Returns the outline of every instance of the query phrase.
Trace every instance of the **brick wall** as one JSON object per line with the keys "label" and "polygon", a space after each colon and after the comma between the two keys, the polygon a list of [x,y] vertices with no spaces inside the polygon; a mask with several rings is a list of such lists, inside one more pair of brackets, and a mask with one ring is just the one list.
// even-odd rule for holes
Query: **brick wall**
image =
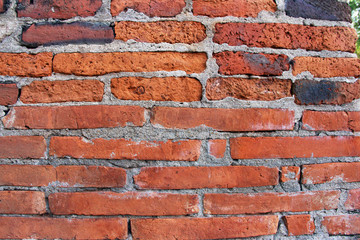
{"label": "brick wall", "polygon": [[350,22],[350,10],[346,3],[334,0],[185,0],[0,0],[0,238],[65,239],[222,239],[230,238],[289,239],[302,235],[302,239],[357,239],[360,235],[360,85],[357,79],[360,75],[360,62],[353,53],[357,36]]}

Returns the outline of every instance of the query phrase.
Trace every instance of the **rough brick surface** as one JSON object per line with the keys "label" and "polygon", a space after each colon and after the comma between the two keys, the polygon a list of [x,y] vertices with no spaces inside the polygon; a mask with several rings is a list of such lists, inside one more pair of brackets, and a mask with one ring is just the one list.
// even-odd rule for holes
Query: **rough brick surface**
{"label": "rough brick surface", "polygon": [[330,136],[328,137],[243,137],[230,139],[230,143],[231,155],[233,159],[253,159],[276,158],[307,158],[330,157],[355,156],[360,156],[360,137],[340,136]]}
{"label": "rough brick surface", "polygon": [[51,183],[56,181],[56,172],[54,167],[50,166],[28,165],[0,165],[0,185],[5,186],[47,186]]}
{"label": "rough brick surface", "polygon": [[323,78],[336,77],[360,77],[360,59],[354,58],[332,58],[310,57],[295,57],[293,61],[294,63],[293,70],[293,74],[297,75],[303,72],[308,71],[315,77]]}
{"label": "rough brick surface", "polygon": [[163,240],[173,239],[215,239],[238,238],[250,237],[275,234],[277,230],[278,222],[278,216],[267,215],[269,216],[230,217],[226,218],[173,218],[151,219],[132,219],[131,224],[132,234],[135,239]]}
{"label": "rough brick surface", "polygon": [[303,105],[316,105],[323,104],[340,105],[351,102],[356,99],[360,98],[360,81],[357,81],[354,83],[338,82],[322,80],[323,81],[303,80],[297,80],[293,86],[293,93],[295,96],[295,103]]}
{"label": "rough brick surface", "polygon": [[30,27],[23,31],[21,39],[23,44],[30,47],[37,47],[41,45],[63,44],[76,43],[82,44],[103,43],[109,43],[113,41],[114,37],[114,33],[112,28],[106,25],[102,24],[96,24],[81,22],[75,22],[73,23],[58,23],[54,24],[48,23],[32,24]]}
{"label": "rough brick surface", "polygon": [[285,224],[288,230],[288,235],[292,236],[305,235],[309,235],[314,233],[315,229],[315,225],[310,215],[289,215],[284,217]]}
{"label": "rough brick surface", "polygon": [[262,0],[258,1],[246,0],[230,0],[226,1],[208,0],[194,0],[193,5],[193,11],[194,15],[203,15],[211,17],[222,17],[226,16],[245,17],[255,17],[262,11],[267,11],[274,12],[277,10],[277,6],[275,2],[271,0]]}
{"label": "rough brick surface", "polygon": [[181,22],[173,21],[144,22],[136,22],[124,21],[115,23],[115,27],[116,39],[120,40],[125,41],[132,39],[138,42],[144,42],[159,43],[163,42],[172,43],[183,43],[190,44],[200,42],[204,40],[206,36],[206,29],[204,25],[199,22],[195,22],[185,21]]}
{"label": "rough brick surface", "polygon": [[222,158],[225,156],[227,141],[224,139],[216,139],[214,140],[209,140],[208,142],[209,154],[217,158]]}
{"label": "rough brick surface", "polygon": [[245,166],[226,166],[224,167],[154,167],[142,168],[139,174],[134,177],[135,184],[144,189],[184,189],[207,188],[233,188],[246,187],[261,186],[276,185],[278,184],[279,172],[277,168]]}
{"label": "rough brick surface", "polygon": [[[304,165],[302,171],[302,182],[305,184],[317,184],[329,182],[360,182],[360,162],[353,162],[351,163],[329,163],[309,165]],[[347,147],[352,147],[351,145]]]}
{"label": "rough brick surface", "polygon": [[16,107],[12,108],[8,115],[2,119],[3,123],[6,128],[27,129],[66,129],[101,128],[123,127],[127,125],[142,126],[144,123],[144,109],[137,106],[121,106],[92,105],[88,106],[52,106],[38,107],[32,106]]}
{"label": "rough brick surface", "polygon": [[49,202],[50,210],[53,214],[62,215],[70,215],[74,214],[79,215],[141,215],[145,216],[162,215],[187,215],[196,213],[199,211],[198,204],[198,199],[196,195],[175,194],[168,193],[134,192],[119,193],[109,192],[83,192],[79,193],[57,193],[49,195]]}
{"label": "rough brick surface", "polygon": [[84,219],[66,218],[33,217],[0,217],[0,238],[11,239],[26,239],[30,237],[36,239],[113,239],[127,239],[127,219],[121,218],[88,218]]}
{"label": "rough brick surface", "polygon": [[205,126],[220,131],[258,131],[281,130],[292,130],[294,125],[294,112],[286,109],[231,109],[209,108],[184,108],[162,107],[155,107],[152,112],[151,123],[158,127],[184,129],[193,128]]}
{"label": "rough brick surface", "polygon": [[54,72],[68,74],[87,76],[103,75],[105,74],[119,72],[143,72],[166,71],[174,71],[181,70],[187,73],[200,73],[205,70],[207,57],[205,53],[191,53],[169,52],[114,52],[110,53],[64,53],[56,54],[54,58],[53,65]]}
{"label": "rough brick surface", "polygon": [[355,210],[360,209],[360,188],[356,189],[353,189],[348,191],[348,195],[347,199],[345,203],[345,208],[348,210]]}
{"label": "rough brick surface", "polygon": [[44,158],[46,149],[46,143],[44,137],[38,136],[2,136],[0,139],[0,158]]}
{"label": "rough brick surface", "polygon": [[0,105],[11,105],[16,103],[18,98],[19,92],[18,88],[17,88],[16,84],[1,84],[0,82]]}
{"label": "rough brick surface", "polygon": [[327,230],[330,235],[351,235],[360,234],[360,215],[358,214],[356,215],[346,215],[330,216],[326,216],[322,222],[322,224]]}
{"label": "rough brick surface", "polygon": [[42,214],[46,212],[45,194],[41,192],[35,191],[0,191],[0,213],[3,214]]}
{"label": "rough brick surface", "polygon": [[236,52],[224,51],[226,52],[215,53],[214,56],[219,67],[219,73],[227,75],[246,74],[252,75],[267,76],[272,76],[270,75],[278,76],[282,75],[284,71],[288,71],[290,67],[289,60],[288,56],[282,55],[270,54],[258,53]]}
{"label": "rough brick surface", "polygon": [[348,121],[349,127],[352,131],[360,131],[360,112],[347,112],[347,114],[349,118],[349,123]]}
{"label": "rough brick surface", "polygon": [[79,16],[82,17],[93,16],[100,8],[102,4],[102,0],[80,0],[76,1],[68,0],[54,0],[50,1],[46,0],[18,0],[17,11],[18,17],[29,17],[37,19],[50,18],[67,19]]}
{"label": "rough brick surface", "polygon": [[255,79],[233,78],[212,78],[207,81],[206,90],[206,95],[207,99],[212,100],[221,100],[227,97],[231,97],[243,100],[252,100],[271,101],[287,97],[291,97],[291,87],[292,83],[291,80],[276,79],[272,78],[268,79]]}
{"label": "rough brick surface", "polygon": [[169,140],[165,142],[157,141],[139,141],[139,142],[123,139],[115,139],[107,140],[99,138],[99,139],[86,140],[79,137],[72,137],[55,137],[51,138],[50,147],[50,155],[60,157],[70,156],[75,158],[118,159],[152,160],[181,161],[196,161],[199,157],[200,153],[201,141],[195,140],[173,141]]}
{"label": "rough brick surface", "polygon": [[124,100],[142,100],[165,101],[189,102],[196,101],[200,101],[202,96],[202,86],[200,82],[194,78],[182,77],[151,78],[133,77],[125,77],[121,78],[111,79],[111,89],[113,94],[118,98]]}
{"label": "rough brick surface", "polygon": [[50,76],[52,73],[52,63],[53,53],[26,54],[28,53],[0,53],[0,75],[14,76],[31,77],[37,77]]}
{"label": "rough brick surface", "polygon": [[113,17],[124,11],[128,9],[132,9],[138,12],[142,13],[151,17],[170,17],[175,16],[181,13],[183,9],[186,5],[185,0],[111,0],[111,13]]}
{"label": "rough brick surface", "polygon": [[296,212],[313,211],[327,209],[336,209],[339,203],[340,191],[318,191],[316,192],[307,192],[285,193],[267,193],[245,194],[220,194],[216,193],[212,194],[205,194],[204,199],[204,209],[206,214],[249,214],[283,212]]}
{"label": "rough brick surface", "polygon": [[29,85],[22,87],[20,100],[24,103],[42,103],[65,102],[98,102],[102,100],[104,92],[104,83],[97,80],[79,80],[57,81],[48,81],[45,80],[41,81],[34,81]]}
{"label": "rough brick surface", "polygon": [[333,131],[348,131],[350,130],[349,125],[349,119],[347,113],[342,111],[340,112],[327,112],[309,111],[305,111],[303,114],[302,121],[303,125],[302,128],[306,130],[316,131],[320,130]]}
{"label": "rough brick surface", "polygon": [[216,26],[216,31],[213,41],[220,44],[226,43],[233,46],[246,45],[252,47],[267,47],[276,48],[297,49],[299,48],[304,49],[322,51],[320,50],[341,51],[354,52],[357,38],[356,32],[353,28],[341,27],[317,27],[280,23],[268,23],[264,24],[254,23],[218,23]]}
{"label": "rough brick surface", "polygon": [[300,167],[294,166],[283,166],[285,167],[281,167],[281,179],[280,177],[281,182],[295,181],[299,181],[300,179]]}

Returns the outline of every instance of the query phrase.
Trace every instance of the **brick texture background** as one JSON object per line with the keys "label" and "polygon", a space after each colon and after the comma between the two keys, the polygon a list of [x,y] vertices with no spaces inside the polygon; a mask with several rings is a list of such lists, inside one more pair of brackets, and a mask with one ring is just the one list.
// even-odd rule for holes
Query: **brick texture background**
{"label": "brick texture background", "polygon": [[0,239],[285,239],[360,239],[360,80],[360,61],[354,53],[357,36],[351,25],[349,7],[345,1],[329,0],[96,0],[0,0]]}

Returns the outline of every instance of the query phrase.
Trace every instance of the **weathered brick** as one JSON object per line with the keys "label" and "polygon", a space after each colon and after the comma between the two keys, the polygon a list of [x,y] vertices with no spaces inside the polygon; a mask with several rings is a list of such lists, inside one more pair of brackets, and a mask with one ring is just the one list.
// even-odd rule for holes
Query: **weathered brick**
{"label": "weathered brick", "polygon": [[281,130],[292,130],[294,126],[294,112],[286,109],[230,109],[208,108],[185,108],[163,107],[155,107],[152,112],[151,123],[156,126],[160,126],[166,128],[186,129],[190,128],[203,127],[205,126],[220,131],[258,131]]}
{"label": "weathered brick", "polygon": [[349,128],[353,131],[360,131],[360,112],[347,112],[347,113],[349,120],[348,125],[349,123]]}
{"label": "weathered brick", "polygon": [[132,39],[138,42],[143,42],[158,43],[165,42],[174,44],[175,43],[183,43],[190,44],[199,42],[203,41],[206,37],[206,29],[204,25],[199,22],[183,21],[184,22],[172,21],[144,22],[138,22],[124,21],[115,23],[115,29],[116,39],[120,40],[125,41]]}
{"label": "weathered brick", "polygon": [[[304,165],[302,169],[302,184],[319,184],[329,182],[360,182],[360,162],[353,162],[351,163],[329,163],[308,165]],[[348,148],[354,147],[349,144]]]}
{"label": "weathered brick", "polygon": [[141,215],[145,216],[164,215],[187,215],[196,213],[199,211],[197,195],[192,195],[165,193],[141,192],[128,192],[124,193],[106,192],[79,192],[77,193],[54,193],[49,196],[49,202],[50,210],[53,214],[62,215],[70,215],[74,214],[79,215]]}
{"label": "weathered brick", "polygon": [[112,167],[94,166],[56,166],[56,172],[57,182],[63,187],[118,187],[124,187],[126,183],[126,170],[119,168]]}
{"label": "weathered brick", "polygon": [[136,239],[160,240],[189,239],[214,239],[237,238],[251,237],[265,235],[271,235],[277,233],[278,220],[278,216],[267,215],[269,216],[228,217],[210,218],[185,218],[137,219],[131,219],[132,236]]}
{"label": "weathered brick", "polygon": [[205,194],[204,199],[204,210],[206,214],[218,215],[221,214],[252,214],[263,213],[286,212],[296,212],[313,211],[327,209],[337,209],[339,203],[340,193],[339,191],[316,191],[312,192],[281,193],[263,193],[241,194],[229,194],[217,193]]}
{"label": "weathered brick", "polygon": [[304,111],[302,119],[303,126],[301,127],[306,130],[316,131],[320,130],[333,131],[350,131],[349,124],[349,119],[347,113],[342,111],[336,112],[329,112],[309,111]]}
{"label": "weathered brick", "polygon": [[56,81],[50,81],[44,80],[42,81],[34,81],[29,85],[22,87],[20,100],[24,103],[42,103],[65,102],[101,102],[104,94],[104,83],[97,80],[78,80]]}
{"label": "weathered brick", "polygon": [[221,100],[227,97],[231,97],[243,100],[252,100],[271,101],[283,98],[292,96],[291,91],[292,82],[289,80],[271,78],[265,79],[255,79],[233,78],[212,78],[207,81],[206,88],[206,95],[207,99],[212,100]]}
{"label": "weathered brick", "polygon": [[338,82],[322,80],[323,81],[303,80],[299,80],[294,83],[293,88],[293,93],[295,96],[295,103],[305,105],[314,105],[325,104],[340,105],[351,102],[356,99],[360,98],[360,80],[354,83]]}
{"label": "weathered brick", "polygon": [[72,43],[81,44],[104,43],[111,43],[114,39],[114,33],[112,28],[104,24],[97,23],[77,22],[72,23],[45,23],[33,24],[28,28],[23,31],[21,38],[22,44],[31,47],[37,47],[41,45],[68,44]]}
{"label": "weathered brick", "polygon": [[250,187],[261,186],[278,185],[279,170],[276,168],[245,166],[225,166],[223,167],[152,167],[142,168],[139,174],[134,177],[135,184],[144,189],[185,189],[208,188],[231,188]]}
{"label": "weathered brick", "polygon": [[124,100],[142,100],[165,101],[172,101],[185,102],[200,101],[202,96],[202,86],[200,82],[194,78],[182,77],[171,77],[159,78],[155,77],[151,78],[135,77],[122,77],[122,78],[111,79],[111,90],[114,95],[118,98]]}
{"label": "weathered brick", "polygon": [[9,114],[2,119],[5,128],[28,129],[67,129],[101,128],[124,127],[127,125],[141,126],[145,123],[144,114],[144,108],[137,106],[132,106],[90,105],[88,106],[47,106],[43,107],[33,106],[28,106],[14,107],[10,110]]}
{"label": "weathered brick", "polygon": [[347,210],[355,210],[360,209],[360,188],[356,189],[353,189],[348,191],[348,195],[347,200],[344,205]]}
{"label": "weathered brick", "polygon": [[186,5],[185,0],[111,0],[111,13],[113,17],[124,11],[128,9],[132,9],[138,12],[140,12],[151,17],[170,17],[175,16],[181,13],[183,9]]}
{"label": "weathered brick", "polygon": [[226,139],[217,139],[213,140],[209,140],[208,143],[208,148],[209,154],[217,158],[222,158],[225,156],[227,141]]}
{"label": "weathered brick", "polygon": [[281,182],[295,181],[299,181],[300,179],[300,167],[294,166],[285,166],[281,167],[281,179],[280,177]]}
{"label": "weathered brick", "polygon": [[18,53],[0,53],[0,75],[14,76],[29,77],[37,77],[50,76],[52,73],[52,63],[53,53],[44,52],[36,54]]}
{"label": "weathered brick", "polygon": [[308,158],[329,157],[360,156],[360,137],[340,136],[331,136],[321,137],[315,136],[317,137],[242,137],[230,139],[230,143],[231,155],[233,159],[253,159],[276,158]]}
{"label": "weathered brick", "polygon": [[46,143],[44,137],[40,136],[0,136],[0,158],[44,158],[46,149]]}
{"label": "weathered brick", "polygon": [[187,73],[200,73],[205,70],[206,66],[207,57],[205,53],[163,52],[113,52],[109,53],[64,53],[56,54],[53,61],[53,66],[54,72],[68,74],[88,76],[102,75],[110,73],[123,72],[143,72],[166,71],[174,71],[181,70]]}
{"label": "weathered brick", "polygon": [[289,215],[284,217],[284,221],[286,226],[288,230],[288,235],[291,236],[306,235],[310,235],[314,233],[315,231],[315,225],[310,215]]}
{"label": "weathered brick", "polygon": [[220,44],[226,43],[233,46],[246,45],[252,47],[267,47],[276,48],[297,49],[299,48],[304,49],[322,51],[320,50],[341,51],[354,52],[357,38],[356,32],[354,28],[344,27],[318,27],[298,25],[293,24],[277,23],[219,23],[215,25],[216,29],[213,41]]}
{"label": "weathered brick", "polygon": [[45,194],[43,192],[33,191],[0,191],[0,213],[3,214],[42,214],[46,212]]}
{"label": "weathered brick", "polygon": [[193,11],[194,15],[203,15],[211,17],[223,17],[227,16],[244,17],[256,17],[262,11],[267,11],[274,12],[277,10],[277,6],[275,2],[271,0],[259,0],[255,1],[249,0],[229,0],[225,1],[211,0],[194,0],[193,5]]}
{"label": "weathered brick", "polygon": [[17,0],[17,13],[18,17],[29,17],[37,19],[52,18],[63,19],[67,19],[79,16],[80,17],[84,17],[91,16],[95,15],[100,8],[102,4],[102,0],[80,0],[76,1],[68,0],[54,0],[50,1],[46,0],[35,0],[37,1],[29,0]]}
{"label": "weathered brick", "polygon": [[0,105],[11,105],[16,103],[18,98],[19,92],[18,88],[17,88],[16,84],[4,84],[0,83]]}
{"label": "weathered brick", "polygon": [[327,230],[330,235],[351,235],[360,234],[360,214],[355,214],[357,215],[346,215],[330,216],[326,216],[322,222],[322,224]]}
{"label": "weathered brick", "polygon": [[285,55],[270,54],[258,53],[236,52],[224,51],[226,52],[215,53],[214,56],[219,67],[219,73],[227,75],[246,74],[251,75],[270,76],[272,75],[277,76],[281,76],[284,71],[288,71],[290,67],[289,58]]}
{"label": "weathered brick", "polygon": [[148,160],[184,161],[196,161],[200,155],[201,141],[197,140],[187,140],[174,142],[170,140],[165,142],[157,141],[142,141],[138,142],[124,139],[113,139],[109,140],[98,138],[99,139],[86,140],[79,137],[52,137],[50,143],[50,155],[60,157],[70,156],[76,158],[114,159],[125,159]]}
{"label": "weathered brick", "polygon": [[51,183],[56,181],[56,173],[55,168],[51,166],[29,165],[0,165],[0,185],[3,186],[47,186]]}
{"label": "weathered brick", "polygon": [[293,68],[293,74],[297,75],[303,72],[308,71],[315,77],[323,78],[336,77],[360,77],[360,59],[356,58],[332,58],[310,57],[295,57],[293,60],[294,63]]}
{"label": "weathered brick", "polygon": [[61,218],[39,217],[0,217],[0,238],[9,239],[127,239],[127,219],[121,218],[87,218],[83,219],[79,218]]}
{"label": "weathered brick", "polygon": [[9,3],[10,4],[9,0],[0,0],[0,13],[3,13],[7,11],[8,7]]}
{"label": "weathered brick", "polygon": [[310,18],[315,19],[337,21],[346,21],[351,22],[351,10],[349,6],[346,2],[342,2],[337,0],[287,0],[285,2],[285,11],[288,16],[295,17]]}

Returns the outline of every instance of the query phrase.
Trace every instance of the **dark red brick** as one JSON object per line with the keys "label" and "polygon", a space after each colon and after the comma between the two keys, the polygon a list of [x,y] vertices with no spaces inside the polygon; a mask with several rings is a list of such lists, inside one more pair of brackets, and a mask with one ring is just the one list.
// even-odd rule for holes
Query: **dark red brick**
{"label": "dark red brick", "polygon": [[19,89],[17,88],[16,84],[1,84],[0,82],[0,105],[11,105],[16,103],[18,98],[19,93]]}
{"label": "dark red brick", "polygon": [[44,158],[46,149],[46,143],[44,137],[40,136],[0,136],[0,158]]}

